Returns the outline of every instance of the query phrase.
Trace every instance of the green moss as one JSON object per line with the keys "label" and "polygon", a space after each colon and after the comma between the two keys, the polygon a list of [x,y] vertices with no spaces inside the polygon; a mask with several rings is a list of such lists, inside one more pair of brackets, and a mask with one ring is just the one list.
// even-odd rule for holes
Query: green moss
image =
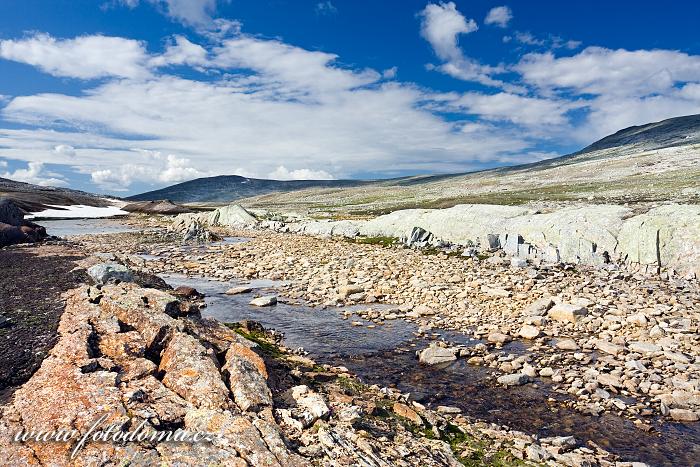
{"label": "green moss", "polygon": [[257,344],[262,352],[272,358],[278,359],[282,359],[286,356],[277,345],[270,343],[267,337],[264,333],[254,331],[249,333],[242,330],[239,323],[223,323],[228,327],[243,337]]}
{"label": "green moss", "polygon": [[355,243],[363,244],[380,245],[384,247],[389,247],[395,245],[399,243],[399,239],[392,237],[388,237],[380,236],[378,237],[359,237],[354,239]]}
{"label": "green moss", "polygon": [[350,378],[342,376],[339,376],[335,381],[340,387],[348,391],[353,395],[358,395],[362,393],[368,389],[368,386],[362,383],[358,380],[354,378]]}

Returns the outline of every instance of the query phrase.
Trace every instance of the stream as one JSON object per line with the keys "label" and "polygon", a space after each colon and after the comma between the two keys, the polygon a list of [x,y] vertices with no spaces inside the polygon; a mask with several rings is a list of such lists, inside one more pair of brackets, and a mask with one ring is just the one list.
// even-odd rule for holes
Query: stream
{"label": "stream", "polygon": [[[343,311],[354,308],[322,309],[284,303],[271,307],[259,308],[248,305],[254,294],[224,295],[229,288],[243,283],[255,289],[253,293],[276,294],[275,288],[285,284],[279,281],[257,280],[238,283],[175,275],[161,275],[172,286],[189,285],[204,293],[207,306],[201,314],[225,322],[236,322],[247,319],[259,322],[265,327],[284,333],[284,344],[290,348],[303,347],[317,363],[348,367],[365,383],[394,387],[405,393],[410,393],[412,399],[434,408],[439,405],[460,407],[465,415],[542,437],[572,435],[581,445],[591,441],[626,460],[644,462],[650,465],[700,465],[700,423],[655,423],[652,433],[637,429],[631,421],[612,414],[595,417],[582,414],[566,407],[561,403],[567,397],[551,390],[546,379],[538,379],[536,383],[507,389],[494,384],[489,377],[493,369],[469,365],[463,359],[441,366],[420,365],[414,353],[430,344],[427,338],[418,336],[417,325],[401,320],[387,321],[373,328],[352,325],[352,321],[362,321],[356,316],[344,320]],[[62,236],[85,234],[126,232],[135,230],[113,219],[42,221],[50,234]],[[434,329],[434,333],[455,344],[472,345],[479,342],[460,333]],[[247,239],[230,236],[220,242],[181,248],[194,253]],[[504,346],[501,352],[520,354],[527,351],[527,345],[516,341]],[[360,308],[379,308],[384,305],[372,304]],[[139,255],[146,260],[157,259],[152,255]],[[557,401],[550,404],[549,397]]]}
{"label": "stream", "polygon": [[[418,363],[415,352],[427,346],[430,340],[417,336],[418,326],[401,320],[388,321],[373,328],[352,325],[352,321],[358,321],[357,316],[345,320],[342,313],[349,308],[325,309],[280,303],[273,307],[259,308],[248,304],[254,294],[224,295],[231,286],[245,284],[264,294],[273,294],[280,283],[273,281],[256,281],[233,283],[175,275],[162,275],[171,286],[189,285],[204,293],[207,306],[201,314],[225,322],[254,320],[266,327],[284,333],[284,343],[289,348],[303,347],[317,363],[345,366],[366,383],[395,387],[423,404],[434,408],[439,405],[460,407],[465,415],[543,437],[573,435],[580,444],[591,441],[626,460],[642,461],[652,465],[698,465],[700,457],[700,425],[673,423],[656,424],[654,431],[648,433],[636,428],[631,421],[612,414],[595,417],[582,414],[564,406],[565,396],[551,390],[543,378],[537,384],[504,389],[487,378],[493,369],[469,365],[463,359],[442,366],[427,366]],[[450,342],[467,345],[479,342],[462,334],[449,331],[432,330]],[[520,342],[514,342],[501,349],[505,353],[521,353],[527,349]],[[383,305],[371,304],[362,308],[378,308]],[[548,404],[548,397],[560,402]]]}

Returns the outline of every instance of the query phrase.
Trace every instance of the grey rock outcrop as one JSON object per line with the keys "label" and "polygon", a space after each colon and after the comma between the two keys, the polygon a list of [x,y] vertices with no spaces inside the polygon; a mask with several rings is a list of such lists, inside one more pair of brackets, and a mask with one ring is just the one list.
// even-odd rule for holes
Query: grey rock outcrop
{"label": "grey rock outcrop", "polygon": [[105,284],[111,281],[128,282],[133,281],[133,276],[130,270],[126,266],[116,263],[101,263],[88,268],[87,273],[96,283]]}
{"label": "grey rock outcrop", "polygon": [[204,226],[216,226],[236,228],[249,228],[257,225],[257,219],[240,206],[234,204],[213,210],[212,212],[196,213],[190,213],[180,214],[175,217],[171,226],[171,230],[179,232],[185,231],[194,223]]}

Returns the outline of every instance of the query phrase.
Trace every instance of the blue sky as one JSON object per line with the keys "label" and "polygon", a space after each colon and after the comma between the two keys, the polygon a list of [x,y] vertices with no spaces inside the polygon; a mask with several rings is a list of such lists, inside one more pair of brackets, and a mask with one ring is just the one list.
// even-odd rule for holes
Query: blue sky
{"label": "blue sky", "polygon": [[700,3],[511,1],[458,1],[454,2],[326,0],[6,0],[0,3],[0,177],[121,195],[126,195],[202,176],[229,174],[278,179],[391,177],[420,173],[458,172],[533,161],[574,151],[620,128],[700,111],[700,36],[696,31],[700,13]]}

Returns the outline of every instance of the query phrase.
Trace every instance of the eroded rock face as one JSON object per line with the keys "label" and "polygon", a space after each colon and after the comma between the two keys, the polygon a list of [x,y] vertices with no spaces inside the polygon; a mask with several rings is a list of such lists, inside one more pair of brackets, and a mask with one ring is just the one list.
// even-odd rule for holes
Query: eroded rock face
{"label": "eroded rock face", "polygon": [[[179,465],[238,465],[293,466],[306,464],[303,458],[289,451],[279,428],[269,412],[272,403],[265,364],[245,340],[224,326],[194,317],[177,317],[178,301],[169,294],[128,284],[111,284],[100,289],[84,287],[68,293],[67,306],[60,323],[58,342],[32,378],[16,391],[13,402],[4,407],[0,425],[0,465]],[[192,445],[154,441],[126,443],[87,443],[74,459],[69,458],[76,442],[103,416],[101,428],[114,423],[118,429],[132,430],[141,425],[154,432],[179,428],[208,431],[211,440]],[[38,443],[34,440],[16,444],[10,440],[21,430],[75,430],[75,438],[68,442]],[[244,402],[253,398],[253,390],[260,399],[257,406],[268,407],[268,413],[241,415],[240,410],[250,409]],[[232,394],[224,382],[225,377],[243,384]],[[220,369],[216,355],[226,351],[227,360],[226,371]]]}
{"label": "eroded rock face", "polygon": [[170,339],[161,356],[159,371],[164,372],[163,384],[170,389],[198,408],[217,409],[225,409],[230,407],[229,392],[221,377],[220,370],[215,356],[212,351],[208,351],[197,339],[181,332],[176,332]]}

